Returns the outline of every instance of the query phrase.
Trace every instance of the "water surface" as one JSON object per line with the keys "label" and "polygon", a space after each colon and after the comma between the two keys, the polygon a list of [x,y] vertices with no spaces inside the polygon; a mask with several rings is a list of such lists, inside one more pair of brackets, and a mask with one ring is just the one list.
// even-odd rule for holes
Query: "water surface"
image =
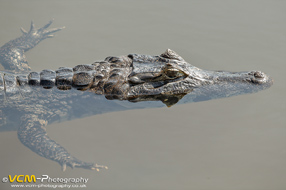
{"label": "water surface", "polygon": [[[285,24],[286,14],[284,1],[181,1],[98,1],[2,1],[0,3],[1,28],[0,33],[0,45],[20,35],[20,26],[28,29],[31,19],[39,26],[46,24],[51,18],[55,18],[54,27],[67,26],[64,30],[56,34],[56,38],[45,40],[26,55],[33,70],[56,69],[61,66],[73,66],[79,64],[89,64],[96,60],[101,60],[110,55],[123,55],[134,53],[157,55],[170,48],[180,54],[186,61],[204,69],[238,71],[260,70],[272,76],[275,82],[270,89],[258,93],[210,101],[174,106],[170,108],[158,108],[109,113],[51,125],[47,129],[49,136],[61,144],[73,155],[83,160],[108,165],[110,170],[98,172],[77,169],[61,172],[60,167],[57,163],[47,160],[30,151],[18,141],[16,132],[6,132],[0,133],[1,150],[0,177],[18,174],[40,175],[45,174],[54,177],[82,177],[89,178],[86,189],[218,189],[260,189],[285,189],[286,161],[285,143],[286,125],[285,78],[286,45]],[[11,189],[9,183],[0,183],[0,189]]]}

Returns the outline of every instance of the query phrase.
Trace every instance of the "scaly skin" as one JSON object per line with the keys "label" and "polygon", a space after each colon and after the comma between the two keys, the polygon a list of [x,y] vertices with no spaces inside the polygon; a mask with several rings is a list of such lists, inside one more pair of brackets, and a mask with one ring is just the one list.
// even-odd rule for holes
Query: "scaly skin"
{"label": "scaly skin", "polygon": [[[107,57],[105,60],[88,65],[78,65],[73,68],[62,67],[55,71],[49,70],[44,70],[40,72],[32,72],[25,58],[24,53],[35,46],[44,39],[52,37],[52,33],[57,32],[63,28],[47,29],[52,22],[37,30],[32,22],[29,33],[22,29],[23,35],[18,38],[7,43],[0,48],[0,61],[6,71],[0,71],[0,98],[2,102],[0,108],[1,130],[11,130],[17,126],[19,140],[26,146],[39,155],[59,163],[64,171],[68,165],[72,168],[77,167],[87,169],[99,170],[107,167],[82,161],[72,156],[60,145],[48,137],[46,130],[46,124],[106,112],[137,108],[135,104],[123,106],[116,101],[107,101],[112,99],[127,100],[131,102],[154,101],[161,101],[169,107],[177,103],[184,97],[181,102],[195,102],[255,92],[268,88],[272,85],[272,79],[260,71],[240,72],[209,71],[200,69],[186,62],[183,58],[169,48],[162,54],[158,56],[132,54],[116,57]],[[151,105],[155,108],[157,104]],[[104,95],[105,97],[96,95]]]}

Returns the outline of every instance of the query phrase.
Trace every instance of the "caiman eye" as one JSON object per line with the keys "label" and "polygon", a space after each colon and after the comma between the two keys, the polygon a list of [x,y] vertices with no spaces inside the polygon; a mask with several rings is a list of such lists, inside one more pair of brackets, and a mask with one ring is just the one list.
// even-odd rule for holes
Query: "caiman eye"
{"label": "caiman eye", "polygon": [[179,78],[180,77],[184,75],[184,73],[177,69],[173,68],[167,68],[165,71],[166,76],[171,79]]}

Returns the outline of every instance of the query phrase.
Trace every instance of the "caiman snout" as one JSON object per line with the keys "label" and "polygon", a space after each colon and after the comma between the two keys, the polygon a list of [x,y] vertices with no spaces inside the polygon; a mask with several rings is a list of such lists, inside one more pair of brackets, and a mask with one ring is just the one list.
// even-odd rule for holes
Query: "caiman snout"
{"label": "caiman snout", "polygon": [[249,72],[250,77],[251,75],[251,82],[259,84],[268,84],[272,85],[273,84],[273,80],[268,76],[264,73],[260,71],[251,71],[252,72]]}

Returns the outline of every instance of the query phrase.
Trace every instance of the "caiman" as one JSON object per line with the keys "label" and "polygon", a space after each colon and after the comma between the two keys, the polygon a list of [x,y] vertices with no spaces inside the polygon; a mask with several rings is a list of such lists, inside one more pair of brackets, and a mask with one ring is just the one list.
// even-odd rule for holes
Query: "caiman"
{"label": "caiman", "polygon": [[147,107],[158,107],[157,101],[162,102],[169,107],[177,103],[195,102],[255,92],[268,88],[273,84],[272,79],[261,71],[239,72],[214,71],[202,70],[185,61],[181,56],[169,49],[158,56],[131,54],[126,56],[108,57],[104,60],[84,65],[78,65],[72,68],[62,67],[56,70],[44,70],[40,72],[32,72],[24,53],[31,49],[44,39],[53,37],[54,33],[63,28],[48,29],[52,21],[37,30],[32,22],[29,32],[21,28],[22,36],[8,42],[0,48],[0,61],[5,71],[0,71],[0,96],[1,100],[0,109],[0,131],[17,130],[19,140],[27,147],[39,155],[59,163],[64,171],[68,165],[72,168],[76,167],[97,170],[108,167],[82,161],[69,154],[67,150],[50,138],[46,132],[46,126],[50,123],[63,121],[106,112],[146,107],[143,103],[127,103],[132,102],[153,101]]}

